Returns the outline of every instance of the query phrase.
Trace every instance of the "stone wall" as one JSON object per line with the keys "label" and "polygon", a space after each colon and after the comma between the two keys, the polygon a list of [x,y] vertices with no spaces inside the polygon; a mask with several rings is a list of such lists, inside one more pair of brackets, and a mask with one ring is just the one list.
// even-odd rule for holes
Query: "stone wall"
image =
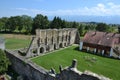
{"label": "stone wall", "polygon": [[55,76],[53,75],[48,75],[48,71],[43,68],[36,65],[29,60],[27,60],[24,58],[20,56],[15,52],[11,51],[5,51],[7,56],[8,57],[12,64],[12,68],[19,74],[25,78],[27,78],[24,80],[55,80]]}
{"label": "stone wall", "polygon": [[12,64],[12,68],[19,74],[25,78],[25,80],[110,80],[110,79],[103,76],[98,75],[89,71],[82,72],[78,71],[76,67],[77,67],[77,60],[74,59],[72,62],[71,66],[68,67],[64,69],[63,70],[62,66],[59,67],[60,73],[57,74],[54,69],[52,69],[49,71],[39,66],[38,66],[30,61],[30,60],[25,58],[25,57],[20,56],[17,52],[18,51],[11,51],[7,50],[5,51],[7,56],[10,60]]}
{"label": "stone wall", "polygon": [[27,52],[27,56],[26,54],[27,57],[31,57],[39,55],[44,53],[47,52],[61,48],[63,48],[71,45],[75,43],[79,43],[80,37],[78,32],[76,28],[66,28],[62,29],[37,29],[36,32],[36,36],[34,37],[33,38]]}

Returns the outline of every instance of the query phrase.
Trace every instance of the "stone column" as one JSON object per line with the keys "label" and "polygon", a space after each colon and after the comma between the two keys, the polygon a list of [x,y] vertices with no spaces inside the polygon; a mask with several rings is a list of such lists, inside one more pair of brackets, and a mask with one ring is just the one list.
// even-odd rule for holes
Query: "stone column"
{"label": "stone column", "polygon": [[111,47],[110,52],[110,58],[113,54],[113,49]]}
{"label": "stone column", "polygon": [[94,50],[94,53],[96,53],[96,47]]}
{"label": "stone column", "polygon": [[38,46],[37,51],[37,55],[41,54],[40,53],[40,48]]}
{"label": "stone column", "polygon": [[119,58],[120,60],[120,56],[119,54]]}
{"label": "stone column", "polygon": [[73,58],[71,68],[76,68],[77,66],[77,61],[78,60],[74,59]]}
{"label": "stone column", "polygon": [[102,50],[102,55],[104,55],[104,50]]}
{"label": "stone column", "polygon": [[87,47],[87,53],[89,51],[89,47]]}
{"label": "stone column", "polygon": [[82,50],[83,44],[82,40],[80,43],[79,50]]}

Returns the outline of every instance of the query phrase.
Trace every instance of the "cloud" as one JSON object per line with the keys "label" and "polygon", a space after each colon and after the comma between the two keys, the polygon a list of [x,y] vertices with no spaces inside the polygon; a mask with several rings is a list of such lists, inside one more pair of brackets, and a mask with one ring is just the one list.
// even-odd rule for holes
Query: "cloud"
{"label": "cloud", "polygon": [[55,16],[66,16],[75,15],[80,16],[81,15],[85,15],[92,16],[90,15],[95,16],[112,16],[116,15],[120,16],[120,5],[112,3],[113,2],[111,2],[104,4],[100,3],[93,7],[86,7],[88,6],[76,9],[69,9],[65,10],[61,9],[52,11],[51,9],[51,11],[43,10],[34,9],[22,8],[16,8],[16,10],[20,10],[25,12],[29,12],[35,14],[42,14],[50,16],[52,15]]}

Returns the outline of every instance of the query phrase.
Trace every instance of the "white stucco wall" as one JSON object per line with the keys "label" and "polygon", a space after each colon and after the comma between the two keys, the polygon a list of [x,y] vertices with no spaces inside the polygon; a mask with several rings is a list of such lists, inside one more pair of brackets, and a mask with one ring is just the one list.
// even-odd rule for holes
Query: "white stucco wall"
{"label": "white stucco wall", "polygon": [[82,40],[80,43],[79,50],[82,50],[83,44]]}

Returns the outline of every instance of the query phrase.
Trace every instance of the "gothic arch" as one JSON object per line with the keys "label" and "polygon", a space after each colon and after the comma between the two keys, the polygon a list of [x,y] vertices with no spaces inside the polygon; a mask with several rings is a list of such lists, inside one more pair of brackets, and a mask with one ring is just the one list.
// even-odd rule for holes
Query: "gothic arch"
{"label": "gothic arch", "polygon": [[54,50],[58,49],[57,48],[56,44],[54,44]]}
{"label": "gothic arch", "polygon": [[40,53],[44,53],[45,50],[42,46],[40,49]]}
{"label": "gothic arch", "polygon": [[46,51],[50,51],[50,46],[48,44],[46,47]]}
{"label": "gothic arch", "polygon": [[62,48],[63,46],[61,42],[59,45],[59,48]]}

